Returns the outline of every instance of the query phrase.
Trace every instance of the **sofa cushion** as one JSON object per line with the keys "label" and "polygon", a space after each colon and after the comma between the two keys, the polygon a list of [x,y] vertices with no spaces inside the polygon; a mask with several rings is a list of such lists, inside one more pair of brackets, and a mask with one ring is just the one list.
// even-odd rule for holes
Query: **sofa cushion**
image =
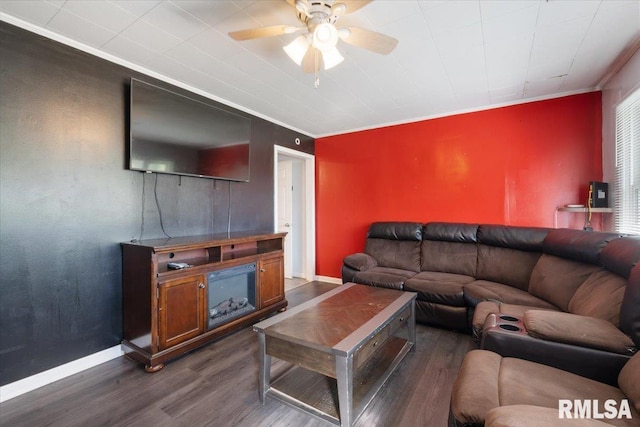
{"label": "sofa cushion", "polygon": [[466,302],[474,307],[482,301],[489,300],[512,304],[525,305],[533,307],[548,308],[554,309],[555,307],[550,303],[524,291],[505,284],[482,280],[477,280],[468,284],[464,285],[464,297]]}
{"label": "sofa cushion", "polygon": [[496,353],[482,350],[471,350],[465,357],[458,372],[458,375],[454,383],[451,401],[451,411],[454,418],[459,421],[461,425],[482,425],[486,415],[491,409],[500,406],[499,391],[499,374],[502,357]]}
{"label": "sofa cushion", "polygon": [[356,283],[377,287],[381,287],[394,289],[403,290],[404,284],[406,278],[396,275],[379,272],[365,271],[367,272],[359,272],[354,275],[353,282]]}
{"label": "sofa cushion", "polygon": [[386,287],[396,289],[403,289],[406,279],[412,277],[416,273],[405,270],[385,267],[375,267],[365,271],[359,271],[354,274],[353,281],[356,283],[379,287]]}
{"label": "sofa cushion", "polygon": [[586,280],[590,275],[602,269],[596,266],[559,257],[553,255],[543,254],[532,271],[529,288],[529,293],[551,303],[560,308],[564,311],[568,311],[569,302],[574,295],[576,291]]}
{"label": "sofa cushion", "polygon": [[634,340],[636,347],[640,349],[640,310],[637,308],[640,307],[640,264],[636,264],[632,270],[629,277],[620,311],[620,328]]}
{"label": "sofa cushion", "polygon": [[[589,379],[566,371],[540,364],[516,358],[504,358],[500,366],[499,376],[499,397],[501,406],[524,404],[558,409],[559,399],[583,400],[590,399],[596,399],[600,402],[613,398],[619,405],[622,400],[626,398],[622,391],[616,387]],[[638,415],[632,407],[632,419],[612,420],[606,420],[615,425],[635,425]]]}
{"label": "sofa cushion", "polygon": [[523,322],[529,335],[533,337],[549,341],[562,343],[612,352],[625,355],[632,355],[631,350],[635,350],[633,341],[610,322],[602,319],[561,312],[529,310],[524,313]]}
{"label": "sofa cushion", "polygon": [[590,418],[567,418],[559,420],[559,408],[550,408],[528,405],[510,405],[492,409],[488,412],[485,420],[484,427],[562,427],[566,426],[585,427],[606,427],[612,425],[605,422]]}
{"label": "sofa cushion", "polygon": [[520,227],[501,225],[479,225],[477,235],[478,242],[481,244],[525,251],[542,252],[542,244],[549,230],[548,228],[525,227]]}
{"label": "sofa cushion", "polygon": [[451,273],[468,276],[475,276],[476,272],[477,258],[477,245],[473,243],[466,243],[431,240],[426,240],[422,242],[421,251],[421,270],[438,272]]}
{"label": "sofa cushion", "polygon": [[463,285],[474,280],[472,277],[455,274],[436,272],[425,272],[423,271],[406,280],[404,290],[418,293],[417,299],[442,304],[460,307],[466,306],[463,296]]}
{"label": "sofa cushion", "polygon": [[587,279],[576,291],[569,303],[568,310],[571,313],[598,318],[611,322],[614,326],[619,327],[620,323],[620,309],[626,287],[626,280],[620,276],[605,270],[592,273]]}
{"label": "sofa cushion", "polygon": [[365,246],[365,253],[376,259],[379,266],[409,270],[415,272],[420,271],[420,248],[421,242],[413,240],[393,240],[374,238],[367,238]]}
{"label": "sofa cushion", "polygon": [[531,252],[481,244],[478,247],[478,258],[476,278],[501,283],[507,284],[522,290],[527,291],[529,284],[531,273],[541,254],[540,252]]}
{"label": "sofa cushion", "polygon": [[627,279],[630,275],[632,268],[640,262],[640,236],[627,236],[618,239],[612,240],[609,244],[605,246],[601,253],[600,260],[603,267]]}
{"label": "sofa cushion", "polygon": [[364,271],[372,268],[378,265],[376,260],[371,256],[367,254],[363,253],[357,253],[346,256],[343,260],[344,264],[353,269],[359,271]]}
{"label": "sofa cushion", "polygon": [[618,377],[618,383],[621,390],[630,400],[636,411],[640,413],[640,353],[638,353],[625,364]]}
{"label": "sofa cushion", "polygon": [[370,269],[366,271],[358,272],[357,271],[356,275],[364,277],[367,273],[378,274],[383,274],[392,275],[396,276],[401,277],[406,280],[408,278],[415,276],[416,273],[414,272],[401,269],[385,267],[378,266]]}
{"label": "sofa cushion", "polygon": [[423,271],[413,276],[412,279],[437,282],[441,282],[462,284],[466,284],[475,281],[473,277],[465,275],[432,271]]}
{"label": "sofa cushion", "polygon": [[476,243],[478,226],[477,224],[454,223],[438,222],[430,222],[423,227],[423,240],[430,240],[465,243]]}
{"label": "sofa cushion", "polygon": [[422,241],[422,224],[413,222],[375,222],[370,225],[367,235],[367,238],[376,238],[378,239],[407,241],[409,240],[418,241]]}
{"label": "sofa cushion", "polygon": [[[626,397],[622,390],[615,387],[548,366],[516,358],[502,357],[496,353],[484,350],[473,350],[465,356],[454,385],[451,402],[451,414],[459,424],[480,425],[487,419],[489,411],[495,408],[516,405],[527,405],[554,409],[557,415],[560,399],[580,400],[595,399],[602,403],[608,399],[614,399],[619,404]],[[635,426],[640,415],[632,406],[631,420],[626,418],[607,420],[607,423],[623,426]],[[627,375],[638,377],[635,371]],[[628,394],[629,398],[633,399],[633,394]],[[640,355],[635,355],[636,360]]]}

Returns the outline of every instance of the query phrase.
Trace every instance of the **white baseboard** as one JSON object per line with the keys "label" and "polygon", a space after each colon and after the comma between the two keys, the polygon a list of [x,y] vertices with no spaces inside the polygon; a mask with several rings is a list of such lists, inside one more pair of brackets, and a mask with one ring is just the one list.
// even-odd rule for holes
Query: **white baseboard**
{"label": "white baseboard", "polygon": [[0,387],[0,403],[1,403],[51,383],[119,357],[124,354],[120,345],[115,346],[45,371],[17,381]]}
{"label": "white baseboard", "polygon": [[336,284],[342,284],[342,280],[339,278],[332,277],[328,276],[322,276],[316,275],[314,280],[326,282]]}

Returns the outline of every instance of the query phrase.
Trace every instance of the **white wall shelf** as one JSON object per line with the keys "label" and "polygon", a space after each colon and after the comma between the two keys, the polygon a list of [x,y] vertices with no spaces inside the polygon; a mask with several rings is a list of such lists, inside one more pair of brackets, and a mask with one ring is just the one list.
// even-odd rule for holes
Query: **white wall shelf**
{"label": "white wall shelf", "polygon": [[[555,211],[565,212],[588,213],[589,209],[586,207],[558,207]],[[591,208],[591,212],[594,213],[611,213],[613,212],[613,208]]]}
{"label": "white wall shelf", "polygon": [[[558,212],[584,213],[588,215],[590,209],[586,207],[577,207],[559,206],[561,207],[556,207],[555,211],[554,220],[554,228],[558,228]],[[613,208],[590,208],[591,213],[606,214],[613,213]]]}

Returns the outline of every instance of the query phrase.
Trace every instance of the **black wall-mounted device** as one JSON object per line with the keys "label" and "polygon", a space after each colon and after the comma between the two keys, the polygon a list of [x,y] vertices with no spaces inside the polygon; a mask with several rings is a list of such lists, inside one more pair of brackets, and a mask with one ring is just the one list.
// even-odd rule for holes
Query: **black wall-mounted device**
{"label": "black wall-mounted device", "polygon": [[589,198],[588,203],[591,208],[604,208],[608,207],[608,183],[604,182],[591,181],[589,187]]}

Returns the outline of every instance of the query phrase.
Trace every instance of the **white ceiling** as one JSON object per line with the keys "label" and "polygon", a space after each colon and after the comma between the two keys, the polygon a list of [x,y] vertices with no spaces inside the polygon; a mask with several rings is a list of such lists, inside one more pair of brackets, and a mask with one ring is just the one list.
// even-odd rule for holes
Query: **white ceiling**
{"label": "white ceiling", "polygon": [[320,72],[320,87],[314,89],[313,74],[304,74],[281,49],[298,34],[240,42],[229,39],[228,31],[278,24],[299,25],[293,7],[284,0],[230,1],[147,0],[137,1],[40,0],[0,0],[0,19],[113,60],[316,137],[486,108],[596,89],[619,64],[621,58],[637,48],[640,37],[640,0],[503,0],[425,1],[377,0],[363,8],[339,19],[336,26],[357,26],[387,34],[400,40],[396,49],[387,57],[338,42],[346,61],[332,69]]}

